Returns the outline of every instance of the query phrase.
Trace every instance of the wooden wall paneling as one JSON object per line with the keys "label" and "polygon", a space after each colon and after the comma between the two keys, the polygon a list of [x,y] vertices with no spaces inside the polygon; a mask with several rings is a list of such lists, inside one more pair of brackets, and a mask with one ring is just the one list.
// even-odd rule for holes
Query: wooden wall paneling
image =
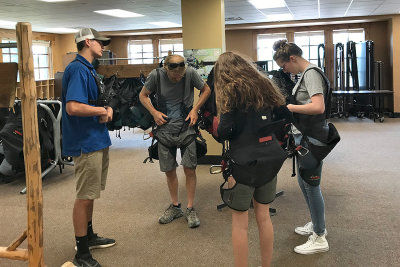
{"label": "wooden wall paneling", "polygon": [[286,32],[286,38],[288,41],[289,42],[294,42],[294,31],[288,31],[290,32]]}
{"label": "wooden wall paneling", "polygon": [[159,59],[158,58],[160,53],[159,52],[159,39],[152,39],[153,51],[153,55],[155,58],[154,57],[153,62],[154,64],[159,63]]}
{"label": "wooden wall paneling", "polygon": [[18,66],[17,63],[0,63],[0,107],[5,108],[9,108],[13,107],[16,95],[16,90]]}
{"label": "wooden wall paneling", "polygon": [[253,31],[252,38],[252,48],[253,46],[252,53],[252,57],[254,61],[257,61],[258,59],[257,42],[257,34],[254,32]]}
{"label": "wooden wall paneling", "polygon": [[146,76],[154,69],[158,68],[158,63],[156,64],[143,64],[121,65],[100,65],[98,69],[97,68],[97,73],[98,73],[105,76],[105,77],[109,77],[113,75],[118,75],[116,76],[122,78],[126,78],[139,77],[141,73],[142,74]]}
{"label": "wooden wall paneling", "polygon": [[331,84],[332,87],[334,83],[334,53],[333,36],[333,32],[331,29],[327,29],[325,30],[324,31],[324,36],[325,44],[324,42],[325,48],[325,57],[326,73],[329,80]]}

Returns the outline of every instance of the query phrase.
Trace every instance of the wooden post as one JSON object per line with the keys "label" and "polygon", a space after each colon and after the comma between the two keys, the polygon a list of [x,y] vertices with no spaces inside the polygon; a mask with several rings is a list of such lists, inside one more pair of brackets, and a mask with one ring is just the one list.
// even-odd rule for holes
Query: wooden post
{"label": "wooden post", "polygon": [[28,238],[28,257],[29,267],[44,267],[43,246],[43,207],[40,150],[38,127],[36,93],[36,86],[34,78],[34,69],[32,51],[32,32],[30,23],[19,22],[16,27],[18,50],[21,96],[23,131],[23,140],[24,144],[23,149],[24,154],[27,194],[28,228],[27,236]]}
{"label": "wooden post", "polygon": [[333,88],[334,86],[334,59],[334,50],[333,37],[333,33],[332,29],[327,29],[324,31],[325,47],[325,56],[326,74],[330,82],[331,87]]}
{"label": "wooden post", "polygon": [[25,230],[21,235],[21,236],[16,239],[10,246],[8,246],[6,250],[9,251],[15,251],[18,247],[27,237],[27,230]]}

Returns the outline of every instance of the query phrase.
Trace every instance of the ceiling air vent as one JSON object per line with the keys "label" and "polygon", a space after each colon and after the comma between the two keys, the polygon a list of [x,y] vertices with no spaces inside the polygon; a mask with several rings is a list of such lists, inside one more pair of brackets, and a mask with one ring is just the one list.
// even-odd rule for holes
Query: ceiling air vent
{"label": "ceiling air vent", "polygon": [[224,19],[226,20],[224,21],[232,21],[243,20],[243,18],[239,17],[228,17]]}

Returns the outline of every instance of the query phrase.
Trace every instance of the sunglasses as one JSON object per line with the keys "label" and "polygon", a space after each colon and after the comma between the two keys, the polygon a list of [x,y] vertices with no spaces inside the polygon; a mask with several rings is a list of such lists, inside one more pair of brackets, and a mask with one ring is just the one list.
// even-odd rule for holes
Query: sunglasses
{"label": "sunglasses", "polygon": [[170,69],[174,69],[178,67],[184,67],[185,65],[185,63],[183,62],[179,62],[181,63],[169,63],[168,66]]}
{"label": "sunglasses", "polygon": [[93,39],[90,40],[95,41],[98,43],[102,46],[103,46],[103,42],[99,40]]}

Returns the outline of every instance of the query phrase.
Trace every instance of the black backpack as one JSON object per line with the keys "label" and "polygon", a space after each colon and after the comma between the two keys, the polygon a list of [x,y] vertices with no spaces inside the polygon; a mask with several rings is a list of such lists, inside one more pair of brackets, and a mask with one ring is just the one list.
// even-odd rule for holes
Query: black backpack
{"label": "black backpack", "polygon": [[199,111],[199,117],[198,124],[199,128],[206,131],[211,134],[214,139],[218,142],[222,142],[221,141],[216,134],[217,121],[217,117],[216,98],[214,87],[214,66],[210,72],[207,79],[207,84],[211,90],[211,94]]}
{"label": "black backpack", "polygon": [[[116,93],[112,106],[113,108],[113,120],[107,124],[107,128],[111,131],[120,129],[125,126],[132,128],[138,127],[145,130],[151,127],[153,123],[153,118],[149,112],[145,109],[139,100],[139,95],[144,84],[144,76],[137,78],[129,78],[119,79],[115,76],[113,76],[104,80],[105,88],[112,87]],[[153,104],[155,104],[154,95],[153,93],[150,97]]]}
{"label": "black backpack", "polygon": [[[4,157],[11,166],[15,172],[23,172],[25,167],[24,165],[23,142],[22,115],[20,102],[14,105],[14,112],[10,112],[6,123],[0,132],[0,138],[2,141],[4,152]],[[52,121],[46,110],[38,106],[37,112],[38,120],[39,136],[41,160],[41,166],[42,170],[46,169],[51,164],[51,160],[55,158],[54,143],[53,133],[54,131]],[[51,105],[50,109],[54,109]]]}

